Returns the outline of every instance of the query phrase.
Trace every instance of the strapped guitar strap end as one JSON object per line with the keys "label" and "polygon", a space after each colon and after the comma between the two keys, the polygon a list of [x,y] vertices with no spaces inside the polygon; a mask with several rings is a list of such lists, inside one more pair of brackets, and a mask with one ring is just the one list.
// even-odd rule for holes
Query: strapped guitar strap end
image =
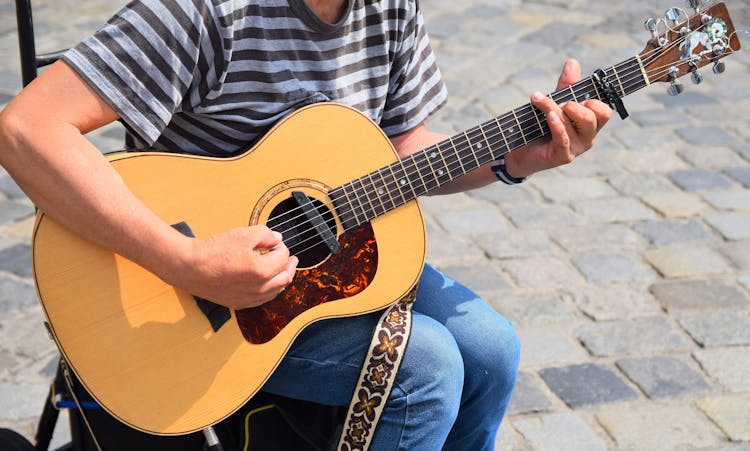
{"label": "strapped guitar strap end", "polygon": [[412,326],[411,308],[416,295],[417,286],[382,313],[372,338],[368,354],[365,360],[347,412],[343,430],[337,447],[337,451],[365,451],[369,448],[376,427],[392,388],[395,376],[400,366]]}

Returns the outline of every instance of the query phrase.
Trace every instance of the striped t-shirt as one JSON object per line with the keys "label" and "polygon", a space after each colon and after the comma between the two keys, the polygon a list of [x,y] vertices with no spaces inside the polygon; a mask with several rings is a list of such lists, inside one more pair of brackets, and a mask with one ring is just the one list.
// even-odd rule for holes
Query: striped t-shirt
{"label": "striped t-shirt", "polygon": [[324,101],[339,102],[357,108],[381,126],[386,134],[394,136],[416,127],[445,102],[446,91],[438,71],[416,0],[350,0],[340,21],[332,25],[319,19],[302,0],[134,0],[120,11],[104,27],[65,54],[64,58],[116,112],[136,139],[136,148],[222,156],[244,150],[287,113],[304,105]]}

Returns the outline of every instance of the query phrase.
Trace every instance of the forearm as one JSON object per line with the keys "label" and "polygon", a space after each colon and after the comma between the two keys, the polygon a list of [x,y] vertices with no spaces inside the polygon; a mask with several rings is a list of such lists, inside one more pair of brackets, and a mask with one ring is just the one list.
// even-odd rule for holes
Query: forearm
{"label": "forearm", "polygon": [[164,278],[169,276],[168,257],[177,258],[179,246],[185,246],[189,243],[157,217],[133,195],[113,168],[95,147],[87,141],[73,125],[44,118],[39,119],[16,109],[12,103],[7,110],[0,114],[0,162],[34,203],[48,216],[87,240],[103,246],[128,258]]}

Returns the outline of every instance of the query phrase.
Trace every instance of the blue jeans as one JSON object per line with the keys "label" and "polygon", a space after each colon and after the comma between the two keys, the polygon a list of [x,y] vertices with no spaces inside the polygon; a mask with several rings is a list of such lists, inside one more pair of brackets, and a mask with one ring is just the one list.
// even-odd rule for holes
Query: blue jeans
{"label": "blue jeans", "polygon": [[[371,447],[372,451],[399,450],[493,450],[496,433],[509,402],[517,373],[520,345],[512,325],[471,291],[426,264],[413,308],[413,328],[393,389],[376,430]],[[355,317],[320,321],[303,331],[263,389],[268,392],[328,405],[348,405],[359,375],[361,366],[380,312]]]}

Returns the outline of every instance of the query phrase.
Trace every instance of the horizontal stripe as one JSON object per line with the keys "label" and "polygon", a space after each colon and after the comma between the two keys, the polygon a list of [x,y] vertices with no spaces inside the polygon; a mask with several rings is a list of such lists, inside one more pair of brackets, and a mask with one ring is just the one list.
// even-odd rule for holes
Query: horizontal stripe
{"label": "horizontal stripe", "polygon": [[159,150],[187,152],[205,155],[227,155],[245,149],[277,121],[295,109],[311,103],[331,100],[352,106],[380,124],[388,134],[400,134],[417,125],[444,103],[446,95],[428,40],[416,0],[354,1],[349,15],[335,25],[321,27],[319,21],[308,18],[301,0],[292,8],[287,0],[251,2],[204,0],[134,0],[93,36],[81,43],[67,60],[80,71],[91,72],[83,79],[103,85],[96,91],[121,115],[127,127],[138,135],[137,141]]}

